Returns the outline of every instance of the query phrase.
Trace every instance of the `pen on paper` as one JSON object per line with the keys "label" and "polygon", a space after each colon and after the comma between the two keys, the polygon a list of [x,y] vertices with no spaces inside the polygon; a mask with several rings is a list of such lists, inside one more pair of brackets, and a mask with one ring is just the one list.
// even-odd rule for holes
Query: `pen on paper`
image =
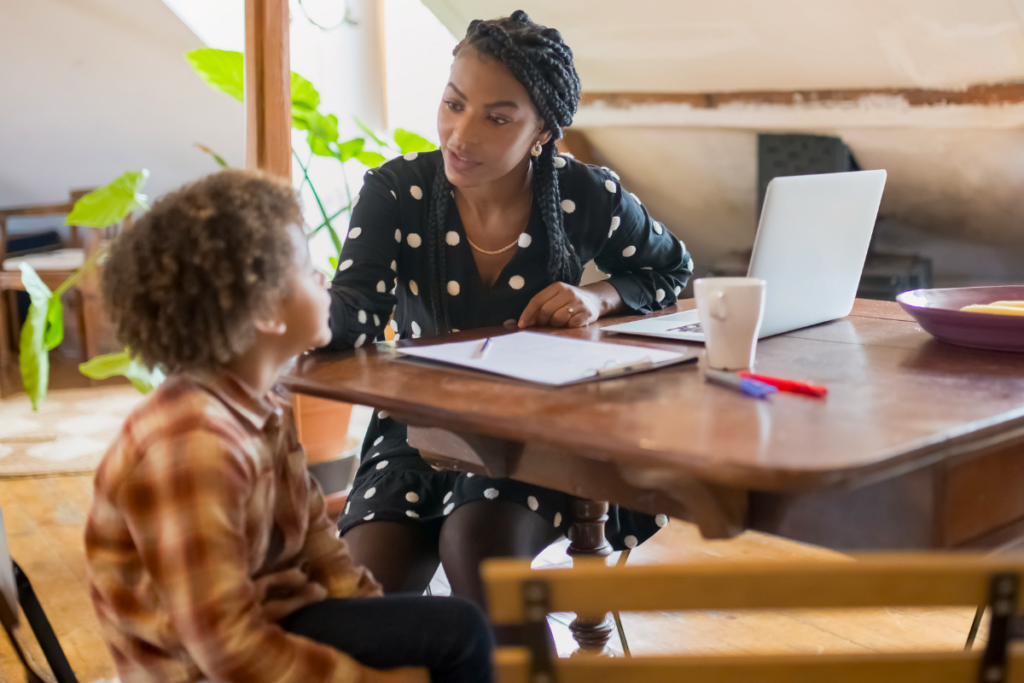
{"label": "pen on paper", "polygon": [[488,338],[483,340],[474,351],[471,358],[478,359],[483,358],[490,347],[492,342],[492,338]]}

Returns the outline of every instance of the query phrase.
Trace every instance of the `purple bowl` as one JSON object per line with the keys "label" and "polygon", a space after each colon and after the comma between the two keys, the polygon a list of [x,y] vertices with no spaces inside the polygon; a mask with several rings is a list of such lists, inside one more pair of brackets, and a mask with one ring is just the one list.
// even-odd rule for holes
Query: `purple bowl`
{"label": "purple bowl", "polygon": [[1024,301],[1024,285],[1004,285],[941,289],[922,289],[905,292],[897,296],[897,301],[907,313],[914,317],[923,329],[940,341],[961,346],[990,350],[1014,352],[1024,352],[1024,316],[1013,316],[993,314],[961,312],[960,308],[973,304],[988,304],[1002,300]]}

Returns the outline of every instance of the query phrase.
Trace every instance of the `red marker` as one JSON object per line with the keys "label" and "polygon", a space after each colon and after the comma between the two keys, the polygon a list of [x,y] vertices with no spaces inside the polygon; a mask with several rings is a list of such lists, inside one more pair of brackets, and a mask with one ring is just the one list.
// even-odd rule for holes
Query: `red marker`
{"label": "red marker", "polygon": [[743,371],[736,374],[741,377],[755,380],[773,386],[784,392],[799,393],[819,397],[824,397],[828,391],[826,387],[792,380],[772,377]]}

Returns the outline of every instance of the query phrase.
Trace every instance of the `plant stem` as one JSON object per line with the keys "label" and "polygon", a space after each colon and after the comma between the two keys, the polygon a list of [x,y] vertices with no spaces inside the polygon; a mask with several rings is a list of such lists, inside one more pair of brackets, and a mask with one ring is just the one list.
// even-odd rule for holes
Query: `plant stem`
{"label": "plant stem", "polygon": [[333,230],[333,226],[331,226],[329,217],[317,193],[313,184],[309,178],[308,173],[307,166],[303,164],[297,153],[293,149],[293,155],[302,170],[306,183],[307,181],[320,210],[325,223],[329,229]]}
{"label": "plant stem", "polygon": [[84,275],[93,269],[107,252],[108,247],[102,247],[95,252],[84,262],[82,266],[78,269],[62,283],[58,287],[54,292],[55,296],[60,297],[67,291],[78,283]]}

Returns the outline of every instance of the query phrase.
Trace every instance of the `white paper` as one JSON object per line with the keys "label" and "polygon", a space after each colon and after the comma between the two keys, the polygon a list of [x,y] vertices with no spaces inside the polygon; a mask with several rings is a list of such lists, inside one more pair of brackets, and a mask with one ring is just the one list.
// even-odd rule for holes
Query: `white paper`
{"label": "white paper", "polygon": [[518,332],[492,338],[483,359],[472,357],[484,340],[448,343],[426,346],[397,348],[399,353],[537,383],[557,386],[597,378],[599,370],[648,363],[658,366],[684,360],[693,354],[683,354],[655,349],[617,344],[606,344],[531,332]]}

